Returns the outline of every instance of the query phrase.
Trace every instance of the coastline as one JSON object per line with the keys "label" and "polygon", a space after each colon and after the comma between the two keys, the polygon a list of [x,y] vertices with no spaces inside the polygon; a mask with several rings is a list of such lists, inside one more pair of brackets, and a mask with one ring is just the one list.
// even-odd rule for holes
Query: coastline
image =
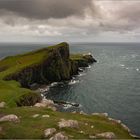
{"label": "coastline", "polygon": [[[22,95],[16,103],[19,106],[29,106],[29,107],[25,109],[32,108],[36,110],[36,108],[40,108],[40,110],[44,110],[44,108],[47,108],[53,110],[55,115],[56,109],[53,101],[49,100],[50,101],[42,101],[42,98],[40,97],[36,94],[36,95],[32,93],[33,94],[29,93],[27,95],[25,94]],[[85,55],[81,55],[81,54],[79,55],[74,55],[72,56],[72,60],[78,62],[78,64],[74,65],[76,64],[72,62],[73,67],[72,70],[75,73],[73,74],[77,74],[78,70],[81,66],[86,67],[90,66],[88,64],[88,63],[95,62],[95,59],[91,60],[91,55],[86,55],[86,59],[85,59]],[[134,138],[132,134],[131,134],[129,129],[123,124],[122,124],[117,121],[112,119],[106,118],[108,116],[105,114],[99,114],[95,113],[97,114],[93,114],[94,118],[91,122],[97,119],[98,120],[101,116],[101,120],[104,119],[105,119],[105,122],[108,123],[109,127],[113,128],[112,129],[116,127],[116,124],[113,123],[113,124],[110,122],[116,122],[119,127],[120,128],[117,128],[122,130],[122,133],[125,133],[129,135],[126,135]],[[14,77],[10,75],[10,79],[8,78],[5,79],[8,81],[4,81],[4,84],[12,84],[8,82],[10,81],[8,80],[16,80],[19,82],[21,82],[21,85],[24,84],[26,85],[26,83],[18,80],[20,80],[22,79],[16,79],[20,74],[19,72],[18,75],[14,75]],[[73,72],[70,76],[68,72],[63,78],[63,75],[59,76],[64,80],[72,78]],[[84,119],[86,118],[86,114],[85,113],[81,111],[82,112],[78,113],[73,112],[74,115],[80,114],[80,117],[84,117]],[[7,105],[4,106],[2,110],[4,112],[5,112],[7,109],[10,113],[8,105],[6,102]],[[19,108],[19,107],[16,109],[14,110],[18,110],[20,109],[24,111],[23,107]],[[62,50],[62,54],[64,53],[64,54],[67,58],[68,53],[65,55],[65,53]],[[26,76],[24,75],[22,77],[24,81],[26,77]],[[22,74],[26,74],[25,71],[20,71],[23,72]],[[5,68],[4,66],[4,69],[1,69],[2,73]],[[21,86],[19,85],[16,87],[21,88]],[[89,115],[87,120],[90,119],[90,115]],[[51,84],[54,82],[47,82]],[[101,137],[101,135],[97,136],[95,137]],[[18,62],[19,65],[22,62]],[[85,60],[87,59],[89,59],[89,61]],[[78,65],[78,67],[74,67],[77,65]],[[8,59],[9,59],[9,57],[5,58]],[[27,72],[29,71],[26,68]],[[66,77],[68,74],[68,78]],[[27,91],[29,92],[29,90],[25,91],[27,92]],[[34,106],[35,104],[35,107],[31,107]],[[100,123],[103,125],[105,124]],[[9,98],[8,95],[7,98]],[[38,112],[40,111],[38,110],[37,110]],[[3,113],[6,114],[8,114],[7,113]],[[115,133],[114,131],[113,135]],[[59,77],[58,80],[59,82]],[[26,56],[25,54],[24,56]],[[82,58],[82,62],[81,60]],[[15,81],[14,82],[15,85]],[[119,133],[118,131],[117,133]],[[63,56],[62,57],[63,59]],[[64,58],[65,60],[65,57]],[[3,78],[3,75],[2,76]],[[36,79],[35,80],[36,82]],[[61,82],[61,79],[60,80]],[[24,96],[25,95],[27,96]],[[15,105],[14,106],[15,108]]]}

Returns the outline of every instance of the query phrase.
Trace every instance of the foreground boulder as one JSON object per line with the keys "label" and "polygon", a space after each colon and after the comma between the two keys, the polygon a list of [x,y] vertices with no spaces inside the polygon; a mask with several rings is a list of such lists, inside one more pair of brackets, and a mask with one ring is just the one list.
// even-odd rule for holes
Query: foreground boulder
{"label": "foreground boulder", "polygon": [[16,115],[12,114],[8,115],[7,115],[0,118],[0,122],[4,122],[7,121],[12,122],[16,122],[14,123],[20,122],[20,120]]}
{"label": "foreground boulder", "polygon": [[49,139],[51,140],[68,140],[68,137],[64,135],[64,134],[60,132],[60,133],[55,134],[54,136]]}
{"label": "foreground boulder", "polygon": [[49,128],[45,130],[44,129],[44,134],[45,138],[47,138],[53,135],[56,131],[56,129],[54,128]]}
{"label": "foreground boulder", "polygon": [[102,133],[95,135],[100,138],[111,139],[115,139],[116,137],[116,135],[112,132],[104,132],[106,133]]}
{"label": "foreground boulder", "polygon": [[78,121],[74,120],[67,120],[61,119],[61,120],[58,124],[59,128],[69,127],[72,128],[78,128],[79,124],[78,126]]}

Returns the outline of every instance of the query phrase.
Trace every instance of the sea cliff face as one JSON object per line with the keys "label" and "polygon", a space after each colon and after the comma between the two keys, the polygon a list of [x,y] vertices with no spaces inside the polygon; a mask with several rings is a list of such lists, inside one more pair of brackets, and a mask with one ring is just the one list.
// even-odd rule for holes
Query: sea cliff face
{"label": "sea cliff face", "polygon": [[[39,56],[43,58],[38,62],[34,61],[32,64],[24,67],[20,70],[18,70],[4,77],[5,80],[15,80],[21,83],[22,86],[28,88],[34,83],[41,84],[48,84],[52,82],[57,82],[71,79],[72,76],[78,74],[78,68],[81,67],[86,67],[91,63],[96,62],[96,60],[90,55],[77,55],[79,54],[74,55],[70,55],[69,49],[69,45],[66,43],[62,43],[55,46],[53,46],[34,52],[34,54],[38,53],[42,54],[40,53],[46,52],[42,55]],[[19,61],[19,59],[15,61]]]}
{"label": "sea cliff face", "polygon": [[[13,56],[9,56],[0,61],[0,85],[1,83],[0,96],[2,101],[10,102],[9,104],[20,106],[24,106],[26,105],[28,106],[33,105],[41,100],[41,95],[35,93],[31,90],[32,91],[28,90],[36,88],[41,85],[45,84],[45,85],[49,84],[53,82],[56,82],[68,80],[72,78],[72,76],[78,74],[79,68],[80,67],[86,67],[91,63],[96,62],[96,60],[90,55],[78,54],[74,54],[70,55],[69,49],[69,45],[64,42],[57,45],[48,47],[34,51],[24,54]],[[2,94],[3,90],[4,88],[5,94]],[[10,100],[9,96],[10,97],[15,100]]]}

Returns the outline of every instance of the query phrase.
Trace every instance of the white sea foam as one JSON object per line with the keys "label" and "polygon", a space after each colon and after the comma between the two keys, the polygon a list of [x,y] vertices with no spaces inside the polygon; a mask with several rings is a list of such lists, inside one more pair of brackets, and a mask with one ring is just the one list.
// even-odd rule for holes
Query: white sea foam
{"label": "white sea foam", "polygon": [[88,55],[92,55],[89,51]]}
{"label": "white sea foam", "polygon": [[86,73],[79,73],[78,77],[79,75],[80,77],[86,75]]}
{"label": "white sea foam", "polygon": [[121,67],[125,67],[125,65],[124,64],[120,64]]}
{"label": "white sea foam", "polygon": [[71,80],[69,83],[69,85],[73,85],[80,82],[78,81],[80,80]]}
{"label": "white sea foam", "polygon": [[49,91],[49,87],[45,87],[47,88],[39,88],[40,93],[44,93]]}
{"label": "white sea foam", "polygon": [[72,107],[73,106],[69,104],[65,104],[67,105],[63,105],[65,106],[62,108],[67,109],[68,109]]}
{"label": "white sea foam", "polygon": [[58,83],[59,82],[54,82],[52,83],[51,83],[50,87],[53,87],[57,85]]}
{"label": "white sea foam", "polygon": [[92,67],[89,65],[90,66],[86,67],[90,69]]}
{"label": "white sea foam", "polygon": [[131,57],[133,58],[135,58],[139,55],[135,54],[132,54]]}
{"label": "white sea foam", "polygon": [[72,80],[75,80],[77,78],[73,77],[72,76]]}
{"label": "white sea foam", "polygon": [[83,71],[83,69],[81,68],[78,69],[81,71]]}

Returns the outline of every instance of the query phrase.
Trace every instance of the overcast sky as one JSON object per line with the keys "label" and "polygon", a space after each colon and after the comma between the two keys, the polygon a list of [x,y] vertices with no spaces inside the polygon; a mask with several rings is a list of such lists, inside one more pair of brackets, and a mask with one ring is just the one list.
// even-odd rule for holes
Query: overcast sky
{"label": "overcast sky", "polygon": [[135,42],[139,42],[140,34],[140,0],[78,0],[0,0],[0,42],[8,42],[12,41],[16,42],[23,41],[39,42],[37,41],[50,42],[59,42],[63,41],[76,42],[119,42],[126,42],[130,41]]}

